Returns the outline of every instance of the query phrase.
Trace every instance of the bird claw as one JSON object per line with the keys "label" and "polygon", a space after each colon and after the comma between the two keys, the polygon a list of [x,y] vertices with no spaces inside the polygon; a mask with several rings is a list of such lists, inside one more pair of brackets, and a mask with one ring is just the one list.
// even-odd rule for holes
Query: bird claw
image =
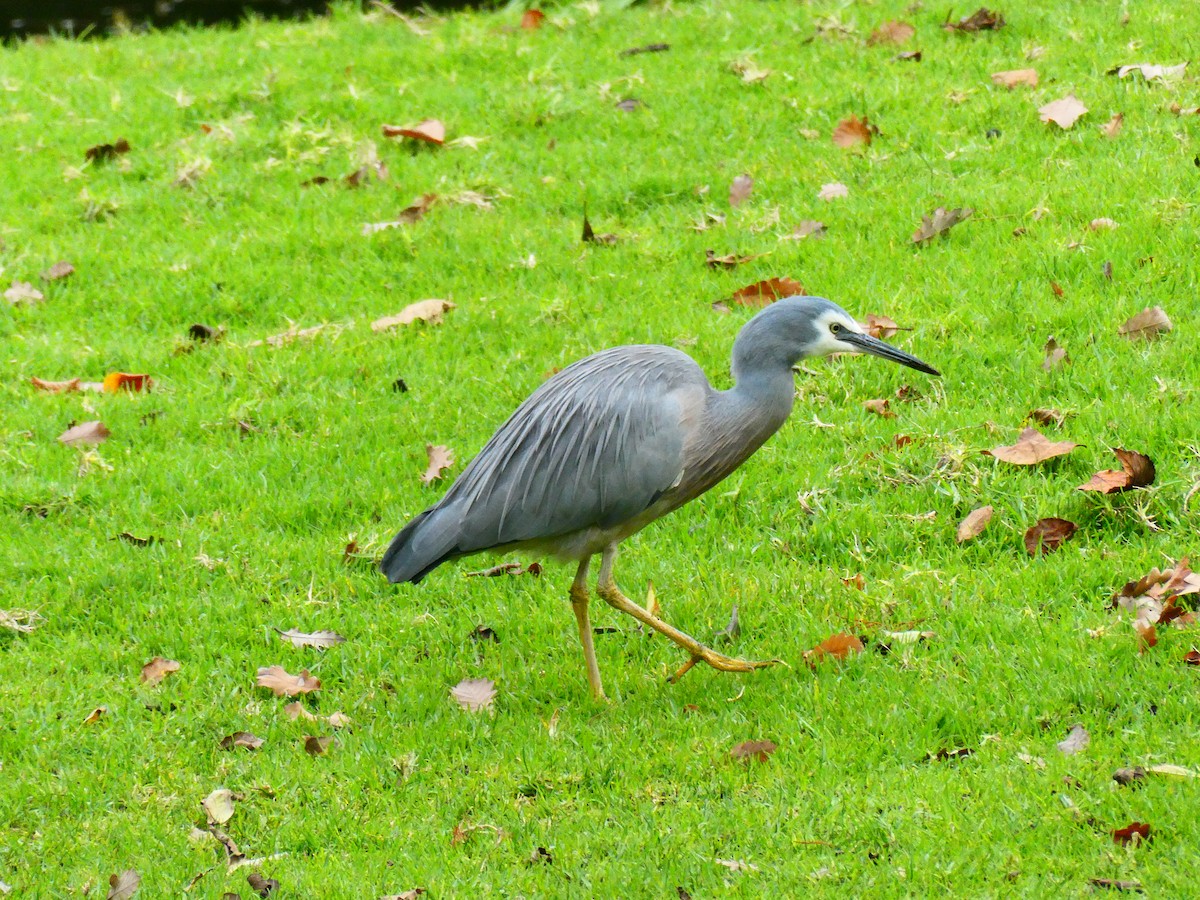
{"label": "bird claw", "polygon": [[776,659],[761,661],[750,661],[728,657],[704,647],[704,652],[693,656],[668,678],[669,683],[676,683],[699,662],[703,661],[712,667],[720,671],[733,672],[749,672],[758,669],[778,665],[787,665],[781,660]]}

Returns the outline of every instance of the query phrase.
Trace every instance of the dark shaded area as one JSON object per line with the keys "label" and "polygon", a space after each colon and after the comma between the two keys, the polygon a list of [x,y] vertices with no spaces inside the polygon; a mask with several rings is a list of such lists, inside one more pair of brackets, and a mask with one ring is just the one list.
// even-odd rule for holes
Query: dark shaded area
{"label": "dark shaded area", "polygon": [[71,36],[103,36],[129,29],[163,28],[182,23],[201,25],[224,23],[236,24],[250,14],[271,18],[297,18],[328,13],[328,0],[9,0],[0,4],[0,40],[45,34],[55,34]]}

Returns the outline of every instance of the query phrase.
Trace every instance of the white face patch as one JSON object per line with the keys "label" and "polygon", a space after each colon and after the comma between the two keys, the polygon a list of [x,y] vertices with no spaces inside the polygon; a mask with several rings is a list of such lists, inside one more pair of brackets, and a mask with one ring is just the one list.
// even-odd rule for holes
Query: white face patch
{"label": "white face patch", "polygon": [[862,333],[861,326],[850,317],[830,309],[815,320],[816,340],[809,350],[810,356],[823,356],[835,353],[850,353],[857,354],[863,352],[852,344],[841,341],[836,331],[856,333]]}

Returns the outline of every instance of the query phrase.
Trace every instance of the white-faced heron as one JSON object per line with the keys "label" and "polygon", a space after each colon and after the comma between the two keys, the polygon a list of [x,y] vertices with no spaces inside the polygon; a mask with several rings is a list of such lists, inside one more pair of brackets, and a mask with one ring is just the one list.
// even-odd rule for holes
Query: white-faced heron
{"label": "white-faced heron", "polygon": [[613,580],[613,569],[620,541],[713,487],[733,472],[784,424],[794,404],[793,367],[803,358],[838,353],[869,353],[933,375],[941,374],[923,362],[871,336],[838,305],[818,297],[792,297],[775,302],[754,316],[739,332],[732,351],[733,388],[715,391],[697,363],[680,350],[658,345],[621,346],[589,356],[556,373],[517,408],[436,504],[415,517],[392,541],[379,566],[391,582],[418,582],[445,561],[486,550],[534,550],[579,563],[570,592],[594,697],[604,697],[589,623],[587,577],[592,556],[601,554],[597,593],[610,605],[667,636],[691,655],[674,679],[700,660],[721,671],[746,672],[775,662],[749,662],[720,655],[626,598]]}

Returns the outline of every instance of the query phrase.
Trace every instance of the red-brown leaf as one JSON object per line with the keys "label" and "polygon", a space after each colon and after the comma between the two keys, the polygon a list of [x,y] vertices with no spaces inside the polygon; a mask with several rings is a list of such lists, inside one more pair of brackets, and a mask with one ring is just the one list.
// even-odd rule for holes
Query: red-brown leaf
{"label": "red-brown leaf", "polygon": [[734,759],[745,762],[755,759],[761,762],[766,762],[769,756],[777,749],[777,745],[769,740],[760,740],[758,741],[745,741],[732,748],[731,755]]}
{"label": "red-brown leaf", "polygon": [[531,31],[539,29],[542,25],[545,19],[545,15],[541,10],[535,9],[527,9],[523,14],[521,19],[520,26],[522,29]]}
{"label": "red-brown leaf", "polygon": [[868,46],[873,46],[886,44],[897,45],[905,43],[915,37],[916,29],[911,24],[896,20],[886,22],[873,31],[867,39]]}
{"label": "red-brown leaf", "polygon": [[412,126],[406,126],[382,125],[383,136],[391,138],[400,137],[442,146],[445,140],[446,132],[445,126],[441,121],[434,119],[428,119]]}
{"label": "red-brown leaf", "polygon": [[1086,483],[1080,486],[1077,490],[1110,494],[1150,485],[1155,480],[1156,474],[1154,463],[1147,455],[1119,448],[1113,448],[1113,452],[1118,458],[1122,466],[1122,471],[1106,470],[1098,472]]}
{"label": "red-brown leaf", "polygon": [[1136,845],[1141,842],[1148,842],[1151,838],[1151,828],[1149,824],[1135,821],[1124,827],[1112,830],[1112,838],[1115,843],[1122,846],[1132,844]]}
{"label": "red-brown leaf", "polygon": [[852,115],[838,123],[832,134],[832,140],[834,144],[842,148],[846,149],[859,145],[869,145],[872,139],[873,127],[869,125],[868,117],[864,116],[860,120],[856,115]]}
{"label": "red-brown leaf", "polygon": [[1048,554],[1056,550],[1077,531],[1077,525],[1069,520],[1053,517],[1041,519],[1027,530],[1024,536],[1024,543],[1028,553],[1032,556]]}
{"label": "red-brown leaf", "polygon": [[152,379],[147,374],[133,374],[117,372],[107,374],[103,381],[104,392],[115,393],[122,389],[133,392],[148,391],[153,383]]}
{"label": "red-brown leaf", "polygon": [[985,455],[989,455],[1001,461],[1017,465],[1033,465],[1069,453],[1080,445],[1069,441],[1052,442],[1034,428],[1026,428],[1021,433],[1016,444],[1009,446],[1004,446],[982,451]]}
{"label": "red-brown leaf", "polygon": [[763,307],[783,298],[805,294],[805,288],[799,282],[787,277],[776,277],[757,282],[739,289],[731,295],[730,300],[737,305],[752,307]]}
{"label": "red-brown leaf", "polygon": [[179,671],[181,665],[178,661],[166,659],[160,656],[156,656],[141,669],[141,681],[151,685],[157,684],[170,674]]}
{"label": "red-brown leaf", "polygon": [[860,639],[854,635],[846,633],[836,633],[812,649],[805,652],[804,657],[807,663],[811,666],[827,657],[842,660],[854,654],[861,653],[864,648]]}
{"label": "red-brown leaf", "polygon": [[729,200],[730,206],[735,208],[743,203],[750,195],[752,191],[754,182],[752,178],[747,174],[741,174],[735,177],[731,185],[729,195]]}

